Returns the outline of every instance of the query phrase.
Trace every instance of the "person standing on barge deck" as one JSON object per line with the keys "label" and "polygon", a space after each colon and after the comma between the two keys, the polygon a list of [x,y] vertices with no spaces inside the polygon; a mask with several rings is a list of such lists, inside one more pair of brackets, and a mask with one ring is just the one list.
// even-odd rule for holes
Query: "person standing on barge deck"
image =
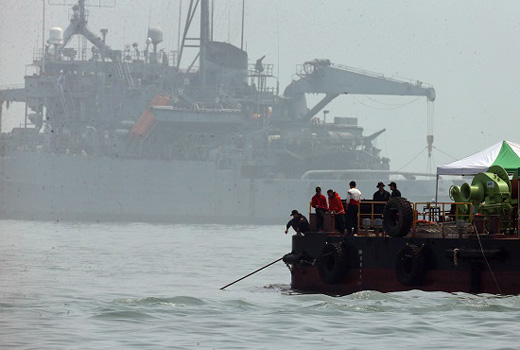
{"label": "person standing on barge deck", "polygon": [[391,182],[389,185],[390,189],[392,190],[391,197],[392,198],[397,197],[401,197],[401,192],[398,190],[395,182]]}
{"label": "person standing on barge deck", "polygon": [[348,191],[347,199],[346,222],[347,235],[350,236],[358,233],[358,207],[360,202],[361,196],[361,191],[356,188],[356,181],[351,181],[349,185],[351,187]]}
{"label": "person standing on barge deck", "polygon": [[286,234],[288,233],[289,227],[292,227],[296,231],[296,235],[300,236],[304,233],[308,232],[310,228],[309,221],[308,223],[307,219],[296,210],[292,210],[292,212],[290,216],[293,216],[293,219],[292,219],[287,223],[285,233]]}
{"label": "person standing on barge deck", "polygon": [[[377,186],[375,186],[379,189],[373,195],[373,201],[383,202],[387,202],[390,198],[390,193],[384,189],[385,186],[383,182],[378,182]],[[383,204],[375,204],[374,207],[374,213],[377,214],[382,214],[384,210],[385,205]]]}
{"label": "person standing on barge deck", "polygon": [[339,194],[331,189],[327,190],[329,205],[329,211],[334,215],[335,221],[335,225],[336,231],[337,229],[342,236],[345,230],[345,211],[342,203]]}
{"label": "person standing on barge deck", "polygon": [[315,190],[316,190],[316,194],[312,197],[311,204],[311,205],[315,210],[317,221],[317,227],[318,231],[323,231],[324,229],[324,216],[326,212],[328,209],[327,201],[324,195],[321,194],[321,187],[317,186]]}
{"label": "person standing on barge deck", "polygon": [[390,193],[384,189],[385,186],[383,182],[378,182],[377,186],[375,186],[379,189],[373,195],[373,200],[376,201],[388,201],[390,198]]}

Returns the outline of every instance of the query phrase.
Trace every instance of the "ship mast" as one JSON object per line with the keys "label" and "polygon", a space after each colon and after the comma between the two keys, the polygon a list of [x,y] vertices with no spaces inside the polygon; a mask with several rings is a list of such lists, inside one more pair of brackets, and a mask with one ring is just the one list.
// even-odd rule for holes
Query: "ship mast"
{"label": "ship mast", "polygon": [[45,0],[42,0],[43,5],[42,22],[42,63],[41,72],[42,74],[45,73],[45,59],[46,61],[45,52],[45,21],[46,9]]}
{"label": "ship mast", "polygon": [[77,5],[73,5],[73,15],[70,21],[69,25],[66,29],[63,36],[63,43],[60,48],[64,48],[67,45],[74,35],[78,34],[83,36],[99,49],[106,55],[107,53],[113,60],[117,60],[109,46],[105,44],[105,40],[100,38],[89,30],[87,27],[88,20],[87,17],[87,13],[85,9],[85,0],[79,0]]}
{"label": "ship mast", "polygon": [[[207,69],[206,64],[208,56],[207,48],[211,40],[212,31],[211,33],[210,12],[210,5],[209,0],[191,0],[189,6],[188,12],[187,14],[179,50],[177,65],[177,69],[179,69],[181,64],[184,48],[199,48],[199,52],[193,61],[188,67],[189,72],[198,58],[199,64],[199,70],[201,78],[201,85],[205,86],[207,79]],[[194,17],[198,7],[200,2],[200,37],[187,37]],[[186,41],[198,41],[198,44],[187,44]]]}
{"label": "ship mast", "polygon": [[210,23],[209,0],[201,0],[201,6],[200,41],[200,46],[199,69],[200,69],[202,86],[206,86],[206,70],[205,63],[207,59],[207,47],[210,40]]}
{"label": "ship mast", "polygon": [[243,0],[242,3],[242,19],[241,36],[241,44],[240,49],[243,50],[244,38],[244,27],[245,9],[245,0]]}

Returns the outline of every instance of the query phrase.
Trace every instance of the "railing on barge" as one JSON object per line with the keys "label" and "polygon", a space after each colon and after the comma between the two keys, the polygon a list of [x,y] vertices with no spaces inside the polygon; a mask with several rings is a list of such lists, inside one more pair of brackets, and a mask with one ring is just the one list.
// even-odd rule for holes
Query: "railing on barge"
{"label": "railing on barge", "polygon": [[[429,202],[411,202],[413,210],[413,222],[412,227],[408,236],[415,237],[419,236],[423,237],[426,236],[448,238],[458,238],[467,237],[476,233],[483,234],[487,233],[496,234],[501,234],[506,237],[510,237],[514,236],[520,238],[520,231],[513,229],[518,227],[518,218],[514,218],[514,226],[504,234],[504,229],[500,227],[500,218],[497,216],[485,217],[474,213],[474,205],[470,202],[439,202],[435,203]],[[388,236],[384,233],[383,226],[383,213],[386,202],[362,200],[358,206],[358,227],[359,235],[365,235]],[[335,232],[334,225],[333,214],[327,214],[327,219],[325,221],[325,232],[331,232],[327,226],[332,227],[332,231]],[[310,208],[309,215],[312,229],[316,227],[316,219],[311,207]],[[460,210],[466,206],[467,210]]]}
{"label": "railing on barge", "polygon": [[[469,234],[474,233],[474,227],[472,223],[474,222],[473,208],[473,204],[469,202],[440,202],[436,203],[426,202],[416,202],[412,204],[414,216],[412,231],[412,236],[420,233],[439,234],[444,238],[453,235],[460,237],[465,234]],[[468,207],[466,211],[461,210],[462,207]]]}

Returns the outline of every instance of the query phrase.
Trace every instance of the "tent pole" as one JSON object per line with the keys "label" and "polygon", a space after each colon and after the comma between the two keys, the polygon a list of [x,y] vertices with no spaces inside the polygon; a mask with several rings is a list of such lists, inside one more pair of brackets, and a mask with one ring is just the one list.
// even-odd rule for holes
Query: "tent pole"
{"label": "tent pole", "polygon": [[436,187],[435,202],[435,206],[437,206],[438,200],[438,192],[439,178],[439,174],[437,174],[436,177]]}

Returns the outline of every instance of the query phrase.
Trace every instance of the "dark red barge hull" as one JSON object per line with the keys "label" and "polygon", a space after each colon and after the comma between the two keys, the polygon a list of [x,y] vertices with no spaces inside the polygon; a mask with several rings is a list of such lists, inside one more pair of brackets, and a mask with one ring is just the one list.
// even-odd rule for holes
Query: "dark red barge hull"
{"label": "dark red barge hull", "polygon": [[[298,291],[336,295],[344,295],[363,290],[374,290],[384,292],[402,291],[414,289],[429,291],[484,293],[511,295],[520,294],[520,240],[515,236],[495,236],[481,235],[479,241],[476,235],[466,238],[402,238],[367,236],[363,237],[347,237],[331,236],[321,233],[310,233],[305,236],[293,236],[293,251],[283,259],[291,268],[291,288]],[[325,246],[339,247],[339,253]]]}

